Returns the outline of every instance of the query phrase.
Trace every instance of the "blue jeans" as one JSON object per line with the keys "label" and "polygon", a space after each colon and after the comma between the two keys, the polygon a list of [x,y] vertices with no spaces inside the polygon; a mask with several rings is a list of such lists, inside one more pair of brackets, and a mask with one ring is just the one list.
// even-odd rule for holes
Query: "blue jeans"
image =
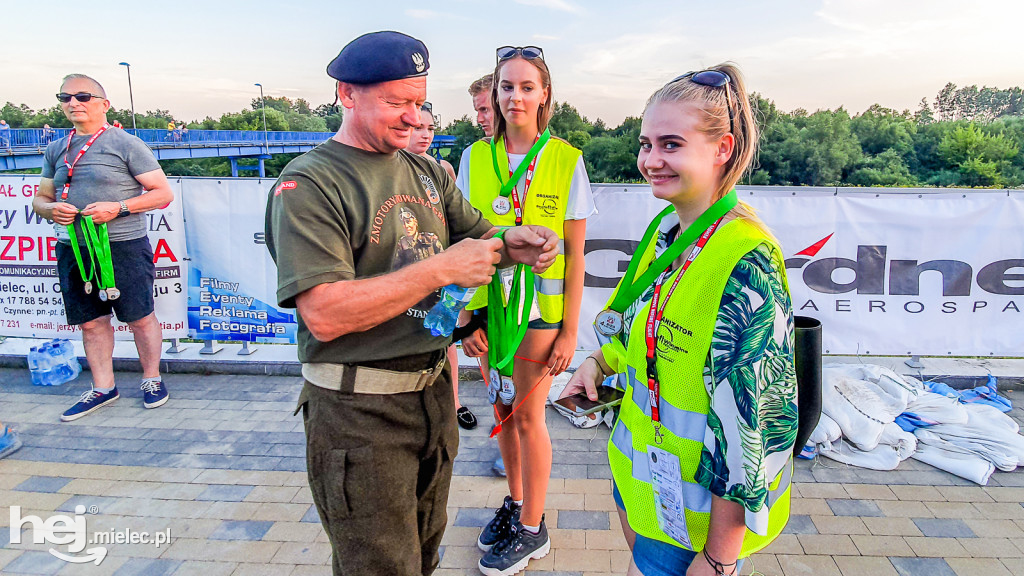
{"label": "blue jeans", "polygon": [[[637,534],[632,554],[633,560],[637,567],[644,576],[684,576],[694,559],[703,560],[696,552]],[[613,482],[613,497],[617,506],[621,509],[625,509],[624,503],[616,485]],[[737,562],[735,573],[738,574],[743,564],[742,559]]]}

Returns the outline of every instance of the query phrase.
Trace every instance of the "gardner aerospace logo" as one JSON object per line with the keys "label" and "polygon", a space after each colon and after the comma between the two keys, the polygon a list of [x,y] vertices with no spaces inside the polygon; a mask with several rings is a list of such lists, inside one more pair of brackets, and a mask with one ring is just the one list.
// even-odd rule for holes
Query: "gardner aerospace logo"
{"label": "gardner aerospace logo", "polygon": [[[816,258],[821,249],[832,239],[834,232],[784,261],[792,278],[798,269],[804,283],[811,291],[826,295],[853,294],[871,296],[921,296],[923,283],[925,294],[936,294],[940,286],[942,297],[976,297],[973,301],[949,300],[933,304],[946,314],[957,312],[961,304],[974,313],[988,306],[993,296],[1024,296],[1024,258],[999,260],[985,263],[975,272],[971,263],[953,259],[938,259],[921,262],[917,259],[897,259],[889,257],[889,245],[858,245],[855,259],[838,257]],[[999,298],[1002,312],[1020,312],[1024,302]],[[903,309],[910,313],[921,313],[927,308],[926,303],[916,300],[903,301]],[[867,311],[886,311],[887,299],[869,299]],[[836,312],[851,312],[851,300],[836,299]],[[811,298],[798,309],[819,309],[818,304]],[[841,274],[843,280],[835,279],[838,270],[845,270]]]}

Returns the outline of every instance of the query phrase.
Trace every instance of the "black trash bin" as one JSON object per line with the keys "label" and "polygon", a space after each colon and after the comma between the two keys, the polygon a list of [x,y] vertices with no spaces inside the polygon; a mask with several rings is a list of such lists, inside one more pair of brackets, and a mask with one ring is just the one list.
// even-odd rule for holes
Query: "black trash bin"
{"label": "black trash bin", "polygon": [[804,316],[795,316],[795,352],[794,357],[798,391],[798,429],[796,442],[794,446],[794,455],[799,454],[805,445],[811,433],[819,421],[822,405],[822,323],[815,318]]}

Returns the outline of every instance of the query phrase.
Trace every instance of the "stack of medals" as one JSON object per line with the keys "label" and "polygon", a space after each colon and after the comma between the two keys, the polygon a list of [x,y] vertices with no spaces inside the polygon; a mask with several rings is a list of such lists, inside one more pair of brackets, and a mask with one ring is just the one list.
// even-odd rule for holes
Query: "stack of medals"
{"label": "stack of medals", "polygon": [[90,258],[90,269],[86,272],[74,223],[67,227],[71,245],[79,272],[84,284],[84,292],[91,295],[93,288],[94,279],[99,290],[98,296],[101,301],[116,300],[120,295],[120,291],[116,288],[108,233],[106,224],[95,225],[91,216],[83,216],[79,219],[82,223],[84,244]]}
{"label": "stack of medals", "polygon": [[488,399],[493,405],[500,398],[505,405],[510,405],[515,397],[515,389],[512,379],[513,358],[526,333],[529,321],[529,315],[533,305],[535,276],[531,270],[522,264],[517,264],[515,270],[511,288],[507,303],[500,270],[493,276],[488,288],[488,360],[490,368],[488,387]]}

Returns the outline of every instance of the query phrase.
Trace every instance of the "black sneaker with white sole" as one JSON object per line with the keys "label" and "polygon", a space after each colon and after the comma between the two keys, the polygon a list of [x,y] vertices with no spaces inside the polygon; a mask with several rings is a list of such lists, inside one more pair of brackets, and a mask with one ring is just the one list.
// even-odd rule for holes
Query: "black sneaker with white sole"
{"label": "black sneaker with white sole", "polygon": [[537,534],[535,534],[525,529],[521,523],[517,522],[513,525],[509,537],[495,544],[491,549],[479,562],[478,568],[486,576],[511,576],[525,569],[531,559],[541,559],[550,552],[550,541],[543,516]]}
{"label": "black sneaker with white sole", "polygon": [[483,529],[478,539],[478,546],[482,551],[487,552],[491,549],[494,544],[508,537],[514,524],[518,522],[520,518],[521,508],[510,496],[506,496],[502,505],[496,512],[494,517]]}

